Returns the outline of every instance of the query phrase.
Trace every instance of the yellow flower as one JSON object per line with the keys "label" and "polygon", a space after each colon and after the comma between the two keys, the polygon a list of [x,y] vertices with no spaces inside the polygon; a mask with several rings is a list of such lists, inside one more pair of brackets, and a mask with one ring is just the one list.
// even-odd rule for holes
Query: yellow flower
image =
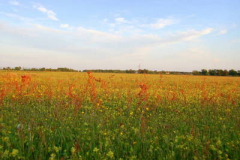
{"label": "yellow flower", "polygon": [[72,154],[75,153],[76,150],[73,146],[71,149]]}
{"label": "yellow flower", "polygon": [[19,151],[17,149],[13,149],[11,154],[14,158],[18,153]]}
{"label": "yellow flower", "polygon": [[55,160],[56,154],[52,153],[50,156],[49,160]]}
{"label": "yellow flower", "polygon": [[221,155],[222,153],[222,151],[220,150],[218,150],[218,154]]}
{"label": "yellow flower", "polygon": [[110,150],[107,154],[107,155],[109,158],[113,158],[114,157],[114,153],[111,151]]}
{"label": "yellow flower", "polygon": [[93,150],[93,152],[98,152],[99,150],[96,146]]}
{"label": "yellow flower", "polygon": [[221,141],[219,140],[217,140],[217,144],[216,142],[217,146],[221,146]]}
{"label": "yellow flower", "polygon": [[9,138],[8,137],[4,137],[3,140],[5,142],[9,142]]}
{"label": "yellow flower", "polygon": [[53,148],[56,152],[57,154],[61,149],[61,147],[58,147],[54,146]]}
{"label": "yellow flower", "polygon": [[132,156],[131,158],[130,156],[130,160],[134,160],[138,158],[136,156]]}
{"label": "yellow flower", "polygon": [[214,145],[210,145],[210,149],[214,151],[216,150],[215,146]]}
{"label": "yellow flower", "polygon": [[9,151],[7,150],[5,150],[2,156],[3,157],[8,157],[9,153]]}
{"label": "yellow flower", "polygon": [[231,109],[226,109],[226,112],[231,112]]}

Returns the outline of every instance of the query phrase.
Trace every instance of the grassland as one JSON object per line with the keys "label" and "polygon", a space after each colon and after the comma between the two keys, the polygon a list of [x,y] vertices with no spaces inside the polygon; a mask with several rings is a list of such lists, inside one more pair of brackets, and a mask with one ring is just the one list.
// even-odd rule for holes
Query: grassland
{"label": "grassland", "polygon": [[115,74],[44,72],[0,72],[0,159],[35,159],[39,160],[52,159],[119,159],[143,160],[164,159],[168,160],[183,159],[240,159],[240,78],[234,77],[181,76],[161,75]]}

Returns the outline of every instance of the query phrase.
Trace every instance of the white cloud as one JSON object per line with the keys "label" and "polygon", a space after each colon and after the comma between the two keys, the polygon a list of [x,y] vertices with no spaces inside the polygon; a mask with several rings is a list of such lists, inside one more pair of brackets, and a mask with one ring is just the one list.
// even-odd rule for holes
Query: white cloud
{"label": "white cloud", "polygon": [[75,35],[80,37],[84,37],[88,40],[89,40],[94,43],[96,42],[103,43],[108,42],[112,43],[110,42],[115,42],[119,40],[120,38],[121,40],[121,36],[113,34],[111,34],[109,33],[96,30],[84,28],[85,27],[78,27],[74,33]]}
{"label": "white cloud", "polygon": [[35,20],[30,18],[25,17],[15,14],[7,13],[3,13],[5,16],[16,19],[27,22],[31,21]]}
{"label": "white cloud", "polygon": [[[201,30],[190,30],[182,32],[173,33],[172,35],[168,35],[164,37],[160,37],[159,35],[155,34],[143,34],[139,31],[128,35],[122,35],[114,32],[110,33],[92,29],[88,29],[83,27],[79,27],[75,29],[68,30],[64,30],[43,26],[44,25],[35,24],[31,25],[34,27],[23,27],[25,28],[9,26],[8,24],[0,23],[0,28],[1,26],[3,32],[7,32],[12,34],[27,35],[25,36],[32,35],[37,35],[44,38],[44,35],[49,37],[50,34],[52,39],[56,38],[58,42],[62,40],[65,41],[65,37],[69,37],[73,43],[77,43],[81,41],[83,43],[88,43],[92,45],[96,45],[102,48],[106,47],[106,49],[117,48],[120,46],[124,48],[124,47],[129,48],[134,47],[151,46],[151,47],[168,45],[181,42],[188,41],[198,38],[204,35],[210,34],[213,30],[212,28],[208,28]],[[70,27],[68,24],[63,24],[59,26],[62,28]],[[44,40],[41,44],[45,44]]]}
{"label": "white cloud", "polygon": [[19,5],[21,4],[17,1],[13,0],[9,2],[11,5]]}
{"label": "white cloud", "polygon": [[221,30],[217,35],[227,34],[225,33],[229,32],[225,29]]}
{"label": "white cloud", "polygon": [[0,22],[0,34],[1,32],[3,33],[12,35],[9,37],[14,36],[19,36],[17,35],[24,36],[28,36],[30,37],[38,35],[36,34],[34,29],[33,28],[17,27],[12,26],[7,23]]}
{"label": "white cloud", "polygon": [[61,24],[60,27],[63,28],[69,28],[69,24]]}
{"label": "white cloud", "polygon": [[[143,34],[143,33],[124,35],[113,33],[104,32],[99,30],[90,29],[82,27],[75,28],[71,30],[65,30],[48,27],[37,24],[27,27],[19,27],[0,23],[0,33],[1,37],[0,40],[5,40],[5,36],[10,38],[4,42],[10,46],[18,46],[27,50],[28,52],[27,56],[31,58],[36,57],[35,59],[40,58],[42,52],[51,53],[56,53],[56,55],[48,55],[49,59],[54,59],[53,57],[59,54],[62,60],[66,59],[76,62],[74,67],[80,67],[83,69],[89,69],[89,67],[96,68],[110,68],[125,67],[132,68],[140,62],[147,63],[155,69],[160,66],[155,67],[152,60],[156,59],[156,64],[160,61],[164,63],[169,51],[163,48],[174,48],[175,44],[184,42],[195,39],[212,32],[213,28],[208,28],[201,30],[190,30],[183,32],[177,32],[170,35],[162,36],[155,34]],[[195,59],[201,54],[196,50],[190,50],[191,56],[188,60]],[[72,67],[73,63],[69,63],[61,60],[62,65],[69,67]],[[48,68],[48,64],[42,61],[37,63]],[[19,50],[7,47],[11,53],[17,52]],[[31,54],[30,48],[39,52]],[[13,58],[4,55],[5,59],[8,57],[10,63]],[[171,58],[177,57],[177,54],[172,54]],[[87,65],[87,61],[95,65]],[[184,57],[182,62],[178,62],[178,64],[183,64]],[[63,23],[64,28],[68,26]],[[162,60],[157,60],[160,56]],[[174,60],[168,60],[169,63]],[[30,67],[35,64],[29,64]],[[154,58],[153,55],[157,55]],[[83,66],[78,66],[80,64]],[[22,54],[26,52],[22,52]]]}
{"label": "white cloud", "polygon": [[53,20],[58,21],[60,20],[56,17],[56,13],[51,10],[49,10],[43,6],[41,5],[34,5],[33,7],[42,12],[46,14],[47,14],[48,18],[52,19]]}
{"label": "white cloud", "polygon": [[128,23],[128,22],[125,18],[121,17],[117,17],[119,18],[115,18],[115,21],[117,24]]}
{"label": "white cloud", "polygon": [[160,29],[170,25],[176,24],[178,22],[175,20],[170,18],[168,19],[159,19],[154,23],[148,24],[144,24],[140,26],[144,27],[149,27],[153,29]]}
{"label": "white cloud", "polygon": [[179,32],[177,36],[174,37],[178,37],[180,40],[189,41],[196,38],[200,37],[204,35],[210,34],[213,30],[213,28],[206,28],[206,29],[198,31],[196,30],[191,30],[183,32]]}

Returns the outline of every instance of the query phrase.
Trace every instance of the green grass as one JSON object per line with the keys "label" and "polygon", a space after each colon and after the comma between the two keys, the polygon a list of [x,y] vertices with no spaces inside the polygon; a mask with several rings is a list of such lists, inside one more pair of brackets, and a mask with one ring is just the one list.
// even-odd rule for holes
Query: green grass
{"label": "green grass", "polygon": [[[87,159],[139,159],[143,160],[164,159],[168,160],[183,159],[240,159],[240,78],[224,77],[165,76],[153,75],[109,74],[97,74],[91,75],[76,73],[19,73],[1,73],[0,94],[5,93],[2,97],[0,124],[0,159]],[[21,78],[24,74],[31,77],[30,82],[21,82]]]}

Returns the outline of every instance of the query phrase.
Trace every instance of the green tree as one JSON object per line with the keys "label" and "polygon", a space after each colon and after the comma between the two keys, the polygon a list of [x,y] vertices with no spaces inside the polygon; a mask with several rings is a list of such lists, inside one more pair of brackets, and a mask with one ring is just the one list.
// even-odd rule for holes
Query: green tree
{"label": "green tree", "polygon": [[208,73],[209,72],[205,69],[202,69],[201,72],[202,75],[207,75]]}
{"label": "green tree", "polygon": [[223,72],[223,76],[228,76],[228,71],[225,69]]}
{"label": "green tree", "polygon": [[238,75],[237,71],[233,70],[235,69],[230,69],[232,70],[229,70],[229,75],[232,76],[237,76]]}
{"label": "green tree", "polygon": [[193,73],[191,74],[196,75],[200,75],[200,72],[196,70],[195,70],[191,72]]}
{"label": "green tree", "polygon": [[208,71],[210,76],[211,74],[212,76],[217,75],[217,70],[215,69],[213,70],[211,69]]}
{"label": "green tree", "polygon": [[21,69],[20,65],[19,67],[15,67],[14,70],[21,70]]}

